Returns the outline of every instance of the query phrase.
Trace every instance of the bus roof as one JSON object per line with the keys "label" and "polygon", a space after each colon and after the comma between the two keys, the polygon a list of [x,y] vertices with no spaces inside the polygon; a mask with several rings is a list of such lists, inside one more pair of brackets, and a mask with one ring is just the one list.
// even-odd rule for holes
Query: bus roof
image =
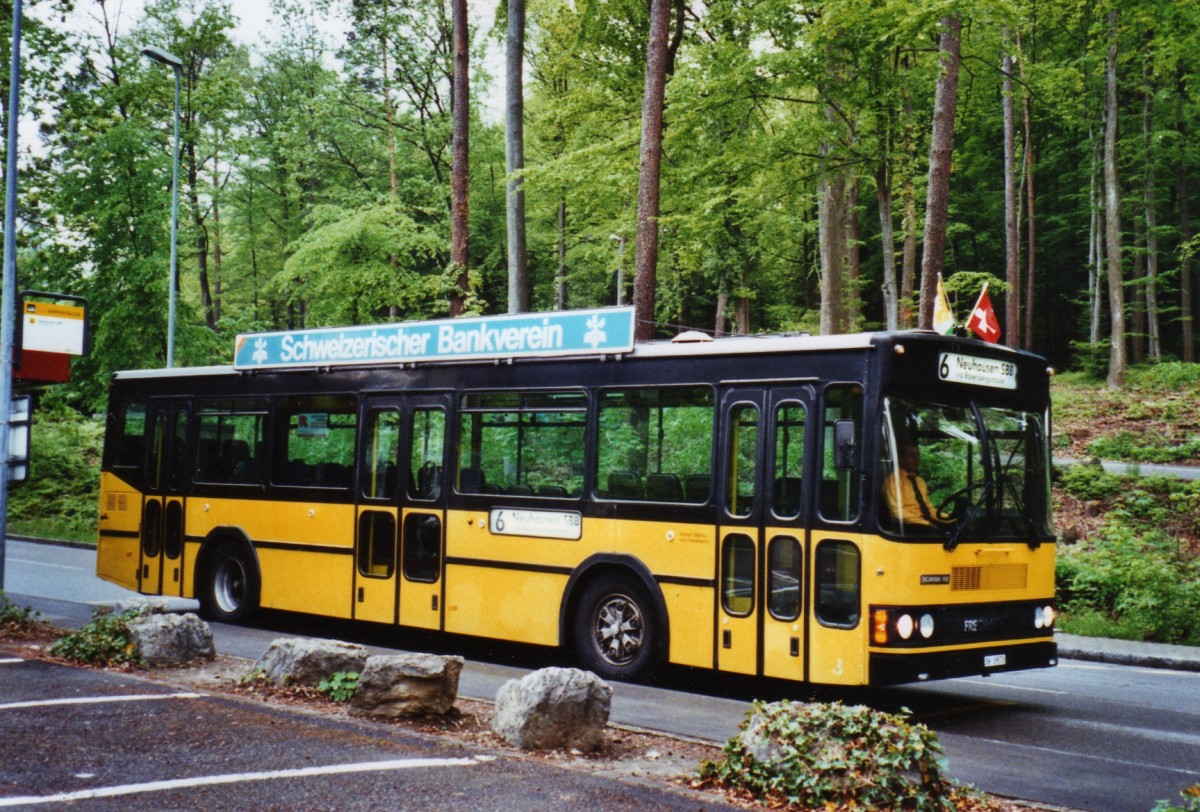
{"label": "bus roof", "polygon": [[[865,350],[884,342],[909,338],[926,339],[939,337],[935,332],[924,330],[864,333],[817,336],[805,333],[768,334],[712,338],[700,332],[685,333],[673,339],[637,342],[632,352],[604,356],[600,355],[525,357],[510,360],[517,363],[536,363],[552,361],[596,361],[617,357],[625,359],[678,358],[735,355],[753,355],[846,350]],[[113,380],[143,380],[159,378],[251,375],[261,374],[257,370],[237,368],[231,365],[130,370],[114,372]],[[436,366],[471,366],[496,363],[496,359],[480,360],[436,360],[389,365],[395,367]],[[279,373],[309,371],[328,368],[323,363],[309,366],[288,368],[268,368],[261,371]],[[996,344],[985,344],[968,340],[992,351],[1005,351],[1020,355],[1019,350]],[[381,366],[365,364],[342,366],[347,370]]]}

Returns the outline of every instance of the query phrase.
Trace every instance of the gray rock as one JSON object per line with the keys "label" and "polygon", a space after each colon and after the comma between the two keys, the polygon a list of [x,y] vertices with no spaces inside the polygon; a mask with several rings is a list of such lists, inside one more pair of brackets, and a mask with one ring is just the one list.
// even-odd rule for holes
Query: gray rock
{"label": "gray rock", "polygon": [[194,614],[153,614],[132,620],[128,624],[132,641],[142,659],[150,666],[178,666],[197,659],[212,659],[216,656],[211,630],[208,624]]}
{"label": "gray rock", "polygon": [[105,614],[118,615],[133,611],[137,611],[144,615],[164,614],[168,612],[168,605],[164,599],[155,597],[139,597],[117,601],[108,606],[101,607]]}
{"label": "gray rock", "polygon": [[304,638],[279,638],[272,642],[266,651],[254,664],[253,668],[262,672],[266,678],[278,685],[294,685],[315,686],[337,672],[362,672],[367,660],[367,650],[363,646],[336,641]]}
{"label": "gray rock", "polygon": [[600,746],[611,708],[612,687],[594,674],[576,669],[548,668],[531,673],[520,680],[510,680],[498,691],[492,728],[508,742],[523,749],[576,749],[587,752]]}
{"label": "gray rock", "polygon": [[398,655],[378,655],[369,657],[359,679],[356,691],[351,701],[351,713],[357,715],[381,716],[387,718],[420,715],[443,715],[452,711],[457,695],[459,676],[464,663],[461,657],[424,654],[402,654]]}

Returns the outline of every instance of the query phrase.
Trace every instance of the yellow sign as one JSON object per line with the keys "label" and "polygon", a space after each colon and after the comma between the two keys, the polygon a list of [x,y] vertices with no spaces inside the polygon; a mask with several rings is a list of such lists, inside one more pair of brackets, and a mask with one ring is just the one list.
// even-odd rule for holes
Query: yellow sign
{"label": "yellow sign", "polygon": [[85,308],[77,306],[25,301],[23,309],[22,349],[74,355],[84,355]]}

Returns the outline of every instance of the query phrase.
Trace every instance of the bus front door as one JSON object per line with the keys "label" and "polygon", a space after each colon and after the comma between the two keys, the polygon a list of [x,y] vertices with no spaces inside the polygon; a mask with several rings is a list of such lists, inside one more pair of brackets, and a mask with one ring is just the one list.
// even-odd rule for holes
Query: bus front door
{"label": "bus front door", "polygon": [[769,388],[736,387],[723,392],[722,403],[719,558],[718,593],[717,665],[720,670],[799,680],[805,677],[805,607],[802,571],[805,554],[802,489],[812,390],[800,382]]}
{"label": "bus front door", "polygon": [[149,436],[145,494],[143,502],[140,536],[139,591],[144,594],[179,596],[183,595],[182,561],[184,545],[184,488],[187,472],[186,442],[188,434],[189,412],[185,402],[156,402],[151,404],[147,429]]}
{"label": "bus front door", "polygon": [[405,398],[405,429],[400,456],[403,463],[404,484],[401,490],[400,567],[399,621],[401,625],[437,630],[443,628],[443,565],[445,553],[445,532],[447,485],[446,437],[451,399],[449,395],[431,394]]}
{"label": "bus front door", "polygon": [[397,564],[398,540],[398,519],[399,457],[402,432],[402,406],[396,399],[372,400],[366,405],[359,459],[359,488],[355,521],[355,581],[353,618],[382,623],[396,623],[399,585]]}

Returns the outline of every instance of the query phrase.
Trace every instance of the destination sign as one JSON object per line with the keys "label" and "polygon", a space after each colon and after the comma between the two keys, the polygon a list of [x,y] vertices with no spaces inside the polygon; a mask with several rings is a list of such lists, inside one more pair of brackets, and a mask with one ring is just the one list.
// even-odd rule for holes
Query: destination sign
{"label": "destination sign", "polygon": [[579,512],[565,511],[494,509],[489,512],[489,531],[494,534],[569,540],[577,540],[582,537],[581,516]]}
{"label": "destination sign", "polygon": [[1017,389],[1017,374],[1016,363],[953,353],[940,353],[938,364],[938,374],[940,379],[944,381],[1007,389]]}
{"label": "destination sign", "polygon": [[466,318],[238,335],[235,347],[234,366],[239,369],[251,369],[372,364],[397,364],[436,361],[505,359],[518,357],[610,354],[628,352],[633,348],[634,319],[632,306]]}

